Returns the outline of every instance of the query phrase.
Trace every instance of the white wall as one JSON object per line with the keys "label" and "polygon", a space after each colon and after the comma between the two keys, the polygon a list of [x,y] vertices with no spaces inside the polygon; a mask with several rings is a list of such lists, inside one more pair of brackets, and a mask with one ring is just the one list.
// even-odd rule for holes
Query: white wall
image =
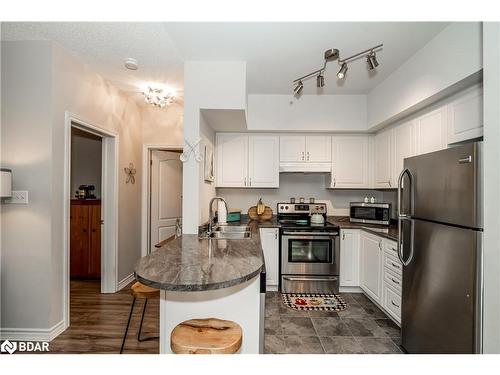
{"label": "white wall", "polygon": [[[49,42],[2,42],[2,164],[12,168],[14,177],[14,188],[29,191],[31,202],[27,205],[5,205],[2,214],[2,328],[48,329],[62,321],[63,249],[63,201],[70,198],[63,195],[64,177],[64,137],[65,111],[69,111],[85,119],[92,124],[114,131],[119,135],[119,187],[118,279],[123,278],[133,272],[133,266],[140,255],[140,184],[125,184],[125,175],[122,168],[133,162],[137,167],[141,162],[141,114],[135,102],[59,47]],[[136,181],[141,181],[141,171],[138,167]]]}
{"label": "white wall", "polygon": [[[199,179],[200,181],[200,199],[199,222],[203,223],[209,220],[209,213],[208,204],[212,197],[216,196],[215,182],[204,181],[204,160],[201,164],[199,171],[200,175]],[[200,115],[200,135],[202,139],[200,146],[201,155],[204,156],[204,147],[206,146],[212,149],[215,155],[215,133],[208,123],[203,115]],[[214,210],[216,204],[214,202]]]}
{"label": "white wall", "polygon": [[[220,62],[190,61],[184,63],[184,138],[193,143],[202,138],[200,120],[201,114],[199,109],[233,109],[246,110],[246,62]],[[203,207],[208,207],[207,199],[211,198],[210,194],[202,194],[203,181],[199,179],[203,176],[203,163],[197,163],[192,156],[189,161],[184,163],[183,176],[183,233],[190,234],[196,234],[201,221]]]}
{"label": "white wall", "polygon": [[403,115],[407,115],[418,108],[422,102],[429,104],[428,99],[438,95],[458,82],[476,73],[482,69],[482,41],[481,22],[455,22],[446,28],[368,94],[368,129],[393,121]]}
{"label": "white wall", "polygon": [[366,113],[367,109],[366,95],[303,95],[298,99],[290,95],[248,95],[248,111],[247,118],[249,131],[302,131],[313,132],[318,131],[339,132],[346,131],[350,132],[365,131],[367,122]]}
{"label": "white wall", "polygon": [[182,147],[183,143],[183,103],[174,102],[170,106],[163,108],[157,108],[150,106],[141,106],[141,116],[142,138],[143,144],[150,145],[165,145]]}
{"label": "white wall", "polygon": [[484,168],[484,234],[483,241],[484,263],[484,353],[500,353],[500,252],[499,248],[500,240],[500,203],[499,199],[500,185],[500,71],[500,26],[497,22],[484,23]]}
{"label": "white wall", "polygon": [[290,197],[298,198],[303,197],[308,201],[309,197],[313,197],[318,200],[331,200],[334,208],[333,214],[343,216],[349,214],[349,202],[354,201],[363,201],[365,196],[371,197],[375,197],[378,201],[382,201],[383,195],[381,191],[371,190],[333,190],[325,188],[325,174],[313,173],[309,174],[297,173],[280,173],[280,189],[249,189],[227,188],[216,188],[217,194],[227,199],[229,208],[242,210],[242,214],[246,214],[249,208],[256,205],[260,197],[262,197],[264,204],[272,208],[275,214],[277,202],[289,201]]}
{"label": "white wall", "polygon": [[97,199],[101,197],[102,157],[102,139],[89,133],[86,133],[78,129],[72,129],[71,146],[71,197],[73,198],[80,185],[94,185],[95,189],[93,192]]}

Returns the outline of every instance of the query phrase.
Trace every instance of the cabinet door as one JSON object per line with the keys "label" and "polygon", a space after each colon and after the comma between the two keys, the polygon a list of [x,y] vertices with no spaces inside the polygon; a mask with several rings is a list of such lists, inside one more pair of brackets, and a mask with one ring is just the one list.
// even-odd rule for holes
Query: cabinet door
{"label": "cabinet door", "polygon": [[234,134],[217,134],[217,168],[216,175],[217,187],[245,187],[248,183],[247,179],[248,173],[248,138],[246,135]]}
{"label": "cabinet door", "polygon": [[340,253],[340,286],[359,286],[359,267],[360,263],[359,256],[359,231],[355,230],[341,230]]}
{"label": "cabinet door", "polygon": [[375,139],[375,188],[396,188],[396,183],[392,179],[392,133],[392,129],[389,129],[376,134]]}
{"label": "cabinet door", "polygon": [[361,288],[371,297],[377,302],[381,304],[382,284],[382,239],[365,233],[361,233],[360,238],[360,245],[361,275],[360,280]]}
{"label": "cabinet door", "polygon": [[86,277],[88,272],[89,256],[89,211],[90,205],[71,204],[70,223],[70,277]]}
{"label": "cabinet door", "polygon": [[392,181],[397,185],[398,178],[404,167],[404,159],[415,155],[415,122],[413,120],[402,124],[393,129],[394,143],[394,169]]}
{"label": "cabinet door", "polygon": [[91,205],[90,208],[90,245],[89,250],[88,269],[88,273],[90,277],[96,278],[100,278],[101,272],[101,205]]}
{"label": "cabinet door", "polygon": [[297,136],[280,136],[280,162],[298,162],[305,161],[305,154],[306,148],[305,141],[305,136],[295,135]]}
{"label": "cabinet door", "polygon": [[364,136],[334,136],[332,139],[333,152],[332,163],[332,179],[331,188],[358,188],[369,187],[368,160],[368,137]]}
{"label": "cabinet door", "polygon": [[331,137],[322,135],[318,136],[306,136],[306,161],[315,162],[330,162],[332,157],[331,150]]}
{"label": "cabinet door", "polygon": [[266,285],[277,286],[278,284],[279,272],[278,268],[279,260],[279,251],[278,228],[262,228],[260,230],[261,242],[264,255],[265,262],[266,268]]}
{"label": "cabinet door", "polygon": [[451,102],[448,106],[448,129],[447,140],[448,144],[460,142],[480,137],[483,135],[483,94],[482,87],[477,88],[477,87]]}
{"label": "cabinet door", "polygon": [[418,155],[432,152],[447,148],[446,131],[446,107],[441,107],[416,119],[416,154]]}
{"label": "cabinet door", "polygon": [[279,187],[279,136],[261,135],[251,135],[248,142],[249,148],[249,163],[248,186],[253,187]]}

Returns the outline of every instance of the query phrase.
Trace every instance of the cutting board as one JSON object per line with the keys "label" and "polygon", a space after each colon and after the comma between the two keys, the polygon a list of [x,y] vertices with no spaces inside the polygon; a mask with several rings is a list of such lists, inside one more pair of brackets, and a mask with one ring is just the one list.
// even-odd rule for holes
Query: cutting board
{"label": "cutting board", "polygon": [[273,211],[270,207],[266,206],[264,211],[262,215],[258,215],[257,212],[257,208],[258,207],[254,206],[249,208],[248,213],[249,218],[253,220],[264,221],[272,219],[273,215]]}

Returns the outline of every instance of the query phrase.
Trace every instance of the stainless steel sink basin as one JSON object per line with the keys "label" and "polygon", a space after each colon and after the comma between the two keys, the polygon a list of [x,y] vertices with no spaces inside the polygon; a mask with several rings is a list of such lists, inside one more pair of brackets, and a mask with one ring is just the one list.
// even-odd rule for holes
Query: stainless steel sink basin
{"label": "stainless steel sink basin", "polygon": [[232,226],[224,225],[220,225],[222,226],[217,226],[214,228],[214,232],[229,233],[233,233],[250,232],[250,228],[248,226],[244,225],[236,225]]}
{"label": "stainless steel sink basin", "polygon": [[251,238],[251,232],[249,231],[231,232],[217,231],[213,231],[209,237],[209,238],[220,239],[247,239]]}

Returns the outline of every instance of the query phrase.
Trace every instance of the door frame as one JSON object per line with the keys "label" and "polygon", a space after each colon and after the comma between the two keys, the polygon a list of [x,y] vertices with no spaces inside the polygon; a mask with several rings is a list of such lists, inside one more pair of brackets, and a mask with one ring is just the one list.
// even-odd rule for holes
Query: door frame
{"label": "door frame", "polygon": [[161,144],[143,144],[142,163],[142,169],[145,173],[142,173],[142,186],[141,209],[141,257],[148,255],[149,249],[150,223],[149,217],[150,211],[149,205],[150,191],[150,186],[151,170],[150,166],[151,152],[156,150],[163,151],[183,151],[183,145]]}
{"label": "door frame", "polygon": [[70,326],[70,225],[71,175],[71,131],[73,127],[98,136],[102,138],[102,169],[101,196],[103,227],[101,231],[101,293],[116,293],[118,285],[118,274],[117,270],[118,260],[118,203],[119,137],[117,133],[94,124],[73,113],[65,111],[64,167],[63,210],[63,313],[66,328]]}

